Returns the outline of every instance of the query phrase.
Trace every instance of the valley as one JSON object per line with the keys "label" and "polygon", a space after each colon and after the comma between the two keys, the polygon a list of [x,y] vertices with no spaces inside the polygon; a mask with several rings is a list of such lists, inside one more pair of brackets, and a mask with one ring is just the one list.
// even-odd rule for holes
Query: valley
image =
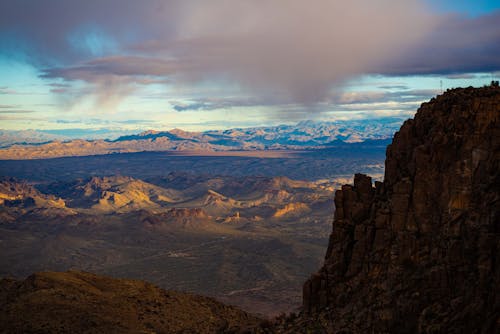
{"label": "valley", "polygon": [[[66,332],[66,328],[87,328],[100,333],[105,328],[147,332],[146,328],[164,331],[281,333],[388,332],[497,332],[498,234],[495,228],[498,216],[498,84],[480,89],[456,89],[422,105],[414,120],[406,121],[386,150],[385,171],[377,158],[381,151],[373,142],[343,144],[335,148],[288,152],[279,156],[255,157],[233,152],[229,155],[151,152],[99,156],[1,162],[3,176],[0,182],[0,276],[0,296],[4,303],[0,322],[17,329],[50,328],[49,332]],[[357,172],[352,180],[341,173],[347,169],[370,173],[372,177]],[[324,163],[338,168],[325,171]],[[184,317],[192,309],[197,317]],[[290,172],[276,177],[284,168]],[[67,312],[60,318],[52,314]],[[97,302],[102,312],[94,311]]]}
{"label": "valley", "polygon": [[307,276],[322,264],[334,214],[333,194],[342,184],[352,182],[352,170],[367,173],[380,180],[383,176],[383,161],[387,139],[358,142],[337,142],[326,147],[275,150],[171,151],[124,153],[39,159],[0,160],[0,276],[22,278],[34,272],[49,271],[81,270],[116,277],[145,280],[164,288],[210,296],[218,300],[267,317],[298,310],[301,304],[301,287]]}
{"label": "valley", "polygon": [[500,333],[500,1],[278,1],[72,0],[26,1],[0,0],[0,334],[275,334]]}
{"label": "valley", "polygon": [[[63,180],[67,181],[92,176],[124,175],[142,179],[167,175],[172,172],[181,171],[188,171],[194,174],[225,175],[232,176],[284,176],[300,180],[313,180],[343,177],[350,178],[353,171],[366,173],[380,178],[384,168],[383,164],[386,147],[392,140],[378,140],[359,143],[341,144],[328,148],[310,150],[290,151],[278,151],[279,155],[273,154],[268,151],[257,152],[253,151],[245,152],[240,151],[239,156],[234,152],[140,152],[77,157],[67,157],[47,159],[17,160],[0,160],[0,175],[14,177],[32,182],[51,182]],[[258,152],[261,156],[255,156]]]}
{"label": "valley", "polygon": [[64,181],[34,186],[12,179],[4,179],[0,184],[0,260],[1,276],[25,277],[32,272],[47,270],[67,270],[72,268],[119,277],[147,280],[166,288],[212,296],[250,311],[272,315],[282,312],[295,310],[300,304],[300,286],[309,273],[320,264],[331,226],[334,190],[338,185],[335,181],[325,182],[295,181],[285,177],[213,177],[183,173],[172,173],[165,177],[159,177],[146,181],[125,176],[94,177],[68,182]]}

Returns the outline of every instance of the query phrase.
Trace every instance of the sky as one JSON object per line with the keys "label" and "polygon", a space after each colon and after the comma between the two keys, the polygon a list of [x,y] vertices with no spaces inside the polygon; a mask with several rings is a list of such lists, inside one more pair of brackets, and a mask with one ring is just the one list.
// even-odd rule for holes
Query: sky
{"label": "sky", "polygon": [[0,129],[59,131],[78,134],[112,131],[126,133],[152,129],[182,128],[188,130],[200,130],[296,123],[303,120],[367,119],[385,117],[410,118],[421,103],[449,88],[464,86],[481,86],[500,76],[500,1],[431,0],[310,0],[72,0],[0,0]]}

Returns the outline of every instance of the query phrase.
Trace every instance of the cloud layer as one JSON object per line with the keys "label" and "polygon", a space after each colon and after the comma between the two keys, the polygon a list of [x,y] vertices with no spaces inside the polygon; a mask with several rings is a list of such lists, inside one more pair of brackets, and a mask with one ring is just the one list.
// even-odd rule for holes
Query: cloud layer
{"label": "cloud layer", "polygon": [[[437,16],[420,0],[353,0],[349,1],[331,0],[253,0],[150,0],[146,2],[131,0],[87,0],[83,1],[47,0],[43,1],[5,0],[0,3],[0,54],[21,54],[40,69],[42,78],[71,82],[80,81],[88,85],[83,91],[96,93],[98,103],[104,104],[131,93],[138,85],[161,84],[192,87],[208,82],[222,90],[230,89],[262,101],[309,104],[329,101],[332,89],[339,89],[349,79],[367,73],[389,75],[428,74],[456,74],[498,70],[500,66],[500,28],[500,12],[474,18],[455,16]],[[69,87],[54,87],[54,93],[68,93]]]}

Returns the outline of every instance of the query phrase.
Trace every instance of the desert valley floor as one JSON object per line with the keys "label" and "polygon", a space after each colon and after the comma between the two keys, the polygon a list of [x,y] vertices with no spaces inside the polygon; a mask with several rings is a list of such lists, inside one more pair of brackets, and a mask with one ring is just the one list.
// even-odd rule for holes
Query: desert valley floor
{"label": "desert valley floor", "polygon": [[331,228],[334,192],[342,184],[351,181],[352,171],[365,172],[381,179],[386,141],[346,144],[321,150],[262,152],[212,152],[192,154],[184,152],[149,152],[35,160],[5,160],[0,162],[0,193],[2,204],[0,208],[0,275],[21,278],[38,271],[49,270],[62,271],[73,268],[118,277],[144,279],[165,288],[208,295],[250,311],[268,316],[297,310],[301,303],[301,286],[310,273],[315,271],[322,263]]}

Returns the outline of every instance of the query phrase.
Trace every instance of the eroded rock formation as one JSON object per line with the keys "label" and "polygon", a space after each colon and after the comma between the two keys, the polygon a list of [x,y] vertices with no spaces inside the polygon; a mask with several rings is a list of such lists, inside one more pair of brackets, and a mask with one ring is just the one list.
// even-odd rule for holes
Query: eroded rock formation
{"label": "eroded rock formation", "polygon": [[398,333],[409,332],[432,333],[491,333],[500,331],[500,165],[500,88],[493,86],[477,89],[471,88],[451,90],[421,106],[414,119],[406,121],[387,150],[385,180],[372,186],[371,178],[357,173],[353,186],[345,185],[335,195],[336,212],[331,236],[323,267],[304,284],[304,311],[312,318],[321,319],[323,330],[329,332],[379,333],[384,332]]}

